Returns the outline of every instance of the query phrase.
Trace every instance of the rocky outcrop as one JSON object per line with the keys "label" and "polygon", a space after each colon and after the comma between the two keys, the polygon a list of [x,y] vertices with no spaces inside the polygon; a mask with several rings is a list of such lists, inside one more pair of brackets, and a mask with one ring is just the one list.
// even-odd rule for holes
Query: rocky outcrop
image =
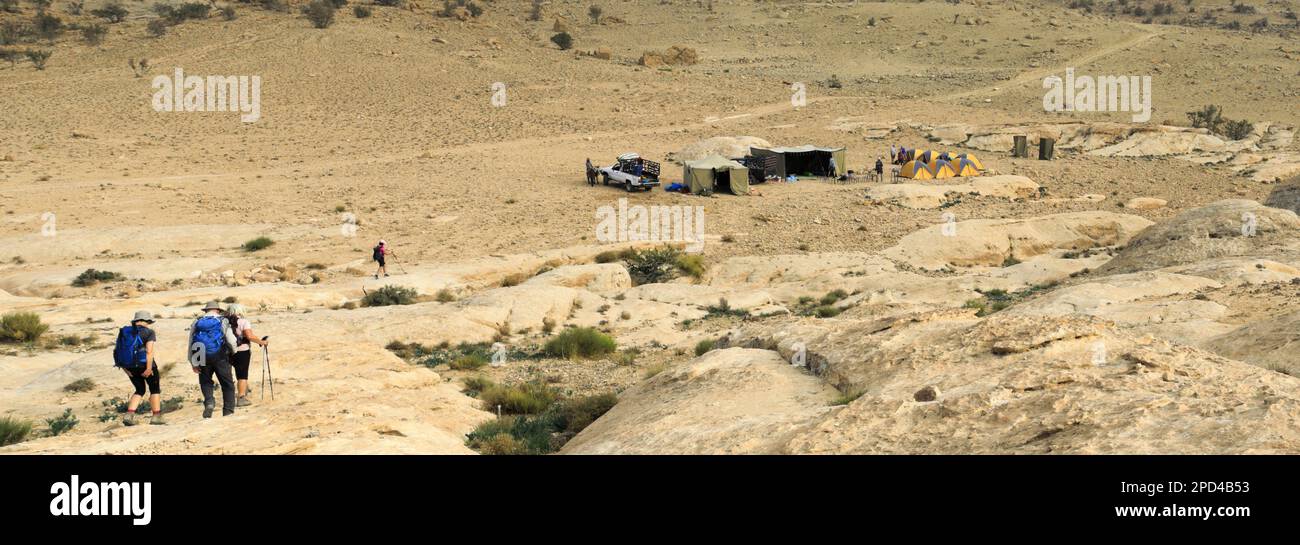
{"label": "rocky outcrop", "polygon": [[1022,261],[1052,250],[1074,250],[1126,244],[1133,236],[1153,223],[1140,217],[1106,212],[1082,212],[1051,215],[1029,219],[998,220],[976,219],[936,225],[910,234],[902,238],[897,245],[881,252],[882,256],[922,269],[938,270],[956,267],[1000,266],[1010,258]]}
{"label": "rocky outcrop", "polygon": [[1295,256],[1300,254],[1300,220],[1294,212],[1264,206],[1250,200],[1224,200],[1187,211],[1147,229],[1135,237],[1116,257],[1098,270],[1099,274],[1113,274],[1155,269],[1226,257],[1267,256]]}
{"label": "rocky outcrop", "polygon": [[1012,175],[995,175],[964,179],[964,183],[929,183],[925,184],[913,183],[877,185],[868,189],[866,197],[869,202],[915,209],[934,209],[949,205],[969,197],[990,197],[1017,200],[1038,197],[1041,187],[1028,177]]}
{"label": "rocky outcrop", "polygon": [[1274,188],[1270,193],[1264,203],[1266,206],[1288,210],[1300,214],[1300,176],[1297,176]]}
{"label": "rocky outcrop", "polygon": [[[728,337],[732,345],[769,347],[782,357],[762,357],[753,350],[732,349],[708,354],[647,383],[623,397],[617,407],[570,442],[565,453],[702,452],[761,453],[1275,453],[1300,451],[1300,394],[1294,378],[1195,349],[1123,333],[1102,320],[1078,317],[1052,318],[1000,315],[981,320],[957,310],[865,320],[751,326]],[[838,407],[812,380],[821,379],[841,392]]]}
{"label": "rocky outcrop", "polygon": [[624,393],[615,407],[568,443],[561,452],[565,454],[734,454],[779,452],[797,429],[830,411],[829,403],[837,393],[816,378],[793,367],[772,351],[740,348],[710,351],[689,363],[671,368]]}

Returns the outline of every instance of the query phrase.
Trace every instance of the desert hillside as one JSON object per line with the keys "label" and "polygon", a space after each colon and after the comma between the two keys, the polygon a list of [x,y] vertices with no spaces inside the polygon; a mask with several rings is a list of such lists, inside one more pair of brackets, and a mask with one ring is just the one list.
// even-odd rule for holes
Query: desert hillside
{"label": "desert hillside", "polygon": [[[1300,112],[1300,30],[1289,2],[1125,2],[669,0],[571,1],[267,1],[222,3],[0,0],[0,246],[0,315],[35,314],[49,330],[25,337],[17,318],[0,329],[0,417],[32,429],[2,453],[1300,453]],[[664,185],[684,180],[683,163],[719,153],[735,159],[756,145],[845,147],[845,169],[866,173],[894,145],[978,156],[980,176],[840,181],[815,176],[752,185],[748,195],[629,191],[584,180],[584,160],[605,166],[627,151],[662,163]],[[275,398],[260,391],[263,353],[254,351],[252,405],[208,421],[182,345],[190,322],[212,300],[245,305],[258,333],[269,336]],[[167,425],[124,427],[119,407],[132,390],[110,356],[116,333],[140,309],[155,314]],[[1149,120],[1130,112],[1045,111],[1045,78],[1066,76],[1151,77]],[[601,237],[601,210],[621,207],[679,206],[704,217],[702,250]],[[257,120],[233,111],[158,111],[154,81],[184,75],[258,77]],[[393,246],[388,278],[376,278],[371,247],[382,238]],[[1192,121],[1208,105],[1223,115],[1212,127]],[[1030,157],[1012,157],[1015,136],[1028,137]],[[1043,138],[1055,143],[1053,160],[1036,159]]]}

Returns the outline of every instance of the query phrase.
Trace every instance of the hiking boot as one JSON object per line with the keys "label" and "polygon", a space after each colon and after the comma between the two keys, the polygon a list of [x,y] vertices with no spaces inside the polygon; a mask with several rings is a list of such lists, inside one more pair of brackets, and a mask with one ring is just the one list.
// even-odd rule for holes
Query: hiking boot
{"label": "hiking boot", "polygon": [[388,277],[390,276],[387,272],[386,274],[385,272],[384,277]]}
{"label": "hiking boot", "polygon": [[379,275],[377,274],[375,274],[374,277],[375,280],[379,279]]}
{"label": "hiking boot", "polygon": [[235,412],[236,411],[232,410],[223,409],[222,416],[230,416],[234,414]]}
{"label": "hiking boot", "polygon": [[215,403],[211,403],[209,404],[205,404],[204,406],[203,415],[202,413],[203,418],[211,418],[213,412],[215,408]]}
{"label": "hiking boot", "polygon": [[126,426],[133,426],[136,424],[135,419],[135,412],[127,412],[122,418],[123,424]]}
{"label": "hiking boot", "polygon": [[152,425],[165,425],[166,422],[161,413],[152,416],[150,423]]}
{"label": "hiking boot", "polygon": [[237,407],[244,407],[252,405],[252,403],[246,396],[238,398],[236,403]]}

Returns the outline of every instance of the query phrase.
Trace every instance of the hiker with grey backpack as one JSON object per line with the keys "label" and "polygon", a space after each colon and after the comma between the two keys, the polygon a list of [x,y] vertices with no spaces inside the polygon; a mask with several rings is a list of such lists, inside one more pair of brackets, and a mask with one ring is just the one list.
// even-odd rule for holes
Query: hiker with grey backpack
{"label": "hiker with grey backpack", "polygon": [[120,328],[113,353],[115,366],[123,370],[130,380],[135,390],[129,399],[123,421],[125,426],[134,426],[137,409],[142,402],[147,386],[149,393],[149,403],[152,413],[150,424],[160,425],[165,423],[161,414],[160,379],[154,354],[156,334],[151,327],[154,321],[150,311],[137,311],[130,325]]}
{"label": "hiker with grey backpack", "polygon": [[203,309],[205,314],[194,321],[189,328],[189,339],[187,350],[192,369],[199,377],[199,383],[204,399],[203,418],[210,418],[215,409],[214,387],[213,380],[214,375],[220,384],[223,399],[222,416],[229,416],[235,412],[236,404],[236,387],[232,369],[231,359],[235,352],[238,341],[229,320],[223,313],[219,302],[213,301],[206,304]]}

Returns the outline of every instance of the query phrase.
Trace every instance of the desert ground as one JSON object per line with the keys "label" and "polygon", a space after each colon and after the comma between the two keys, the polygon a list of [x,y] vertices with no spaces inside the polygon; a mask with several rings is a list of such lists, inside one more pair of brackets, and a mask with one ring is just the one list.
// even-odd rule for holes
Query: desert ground
{"label": "desert ground", "polygon": [[[0,453],[754,453],[1298,453],[1300,449],[1300,101],[1300,32],[1288,1],[1256,2],[1249,13],[1225,1],[1172,2],[1173,14],[1153,17],[1108,2],[1008,1],[912,2],[697,0],[545,1],[535,21],[531,2],[496,0],[454,9],[426,0],[387,6],[352,0],[322,29],[300,12],[305,2],[232,3],[233,20],[217,11],[152,32],[162,18],[152,2],[126,1],[120,23],[91,14],[109,2],[56,0],[43,10],[79,27],[103,24],[103,40],[92,46],[77,29],[52,38],[20,36],[0,49],[51,51],[43,70],[16,53],[0,72],[0,313],[35,312],[49,328],[38,342],[0,343],[0,417],[34,423],[31,436]],[[894,145],[976,154],[985,168],[982,177],[838,182],[816,178],[753,185],[753,195],[638,192],[585,183],[584,159],[604,165],[630,150],[663,163],[664,182],[682,181],[682,162],[749,141],[847,148],[847,168],[864,173]],[[254,357],[252,406],[203,420],[198,384],[185,358],[186,326],[210,300],[240,302],[269,345],[276,397],[260,392],[261,352]],[[645,282],[630,270],[628,251],[657,249],[657,242],[598,240],[598,209],[628,205],[704,207],[702,269]],[[469,384],[485,377],[504,387],[539,383],[561,400],[613,394],[618,402],[584,428],[556,431],[546,449],[466,439],[476,431],[537,416],[500,414]],[[155,313],[164,399],[177,398],[164,426],[123,426],[116,405],[132,391],[111,356],[115,334],[138,309]],[[260,76],[260,120],[244,123],[237,112],[156,112],[152,79],[180,68],[188,74]],[[1075,74],[1152,76],[1152,116],[1137,123],[1130,112],[1047,112],[1043,78]],[[617,351],[590,358],[556,358],[540,348],[570,327],[601,330],[617,341]],[[1212,104],[1254,128],[1236,139],[1190,126],[1187,113]],[[458,346],[497,346],[510,354],[502,364],[453,370]],[[1057,141],[1053,160],[1011,157],[1013,134]],[[412,305],[365,306],[362,299],[387,285],[416,290]],[[381,238],[392,244],[391,278],[375,278],[370,248]],[[39,7],[24,0],[0,14],[0,25],[33,21]],[[87,268],[118,273],[121,279],[74,286]],[[80,422],[61,434],[45,428],[68,409]],[[242,246],[259,236],[275,244],[253,252]],[[571,50],[552,43],[559,30],[573,36]]]}

